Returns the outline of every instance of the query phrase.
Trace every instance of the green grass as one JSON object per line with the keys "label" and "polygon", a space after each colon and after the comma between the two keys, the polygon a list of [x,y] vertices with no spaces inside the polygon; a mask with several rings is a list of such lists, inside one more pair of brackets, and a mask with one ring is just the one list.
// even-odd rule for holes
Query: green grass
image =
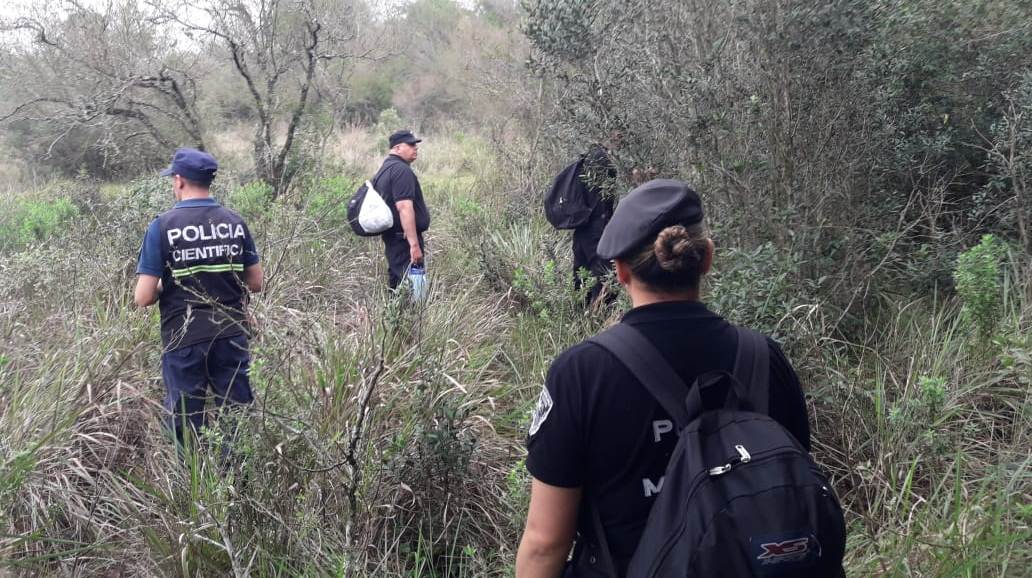
{"label": "green grass", "polygon": [[[156,314],[129,306],[136,252],[147,222],[171,202],[166,180],[150,179],[106,187],[89,202],[89,218],[67,220],[34,242],[4,245],[0,281],[0,331],[7,345],[0,360],[0,562],[14,572],[36,575],[371,576],[396,577],[509,576],[527,504],[528,477],[522,463],[527,416],[554,355],[617,318],[618,309],[583,314],[568,279],[568,239],[546,225],[534,206],[516,206],[498,189],[489,147],[474,138],[438,139],[418,165],[435,222],[429,236],[432,295],[422,307],[387,295],[381,243],[352,236],[338,213],[356,183],[343,174],[309,175],[298,194],[270,203],[255,186],[225,182],[222,190],[249,215],[268,275],[268,289],[252,303],[261,329],[254,343],[253,381],[259,401],[237,431],[214,428],[202,447],[181,462],[159,427],[159,342]],[[711,287],[711,302],[723,312],[792,338],[785,344],[807,387],[817,457],[829,471],[847,510],[850,533],[847,561],[850,576],[1022,577],[1032,565],[1032,464],[1029,454],[1032,413],[1032,300],[1027,257],[1013,254],[1000,281],[1001,298],[990,335],[952,299],[873,297],[862,330],[845,340],[816,286],[802,291],[793,285],[797,260],[725,248]],[[216,447],[231,432],[236,439],[234,460],[222,462]],[[46,202],[72,201],[71,188]]]}
{"label": "green grass", "polygon": [[32,195],[18,196],[6,198],[0,205],[0,247],[16,249],[44,241],[58,234],[61,227],[79,215],[80,210],[70,197],[63,196],[62,191],[53,189]]}

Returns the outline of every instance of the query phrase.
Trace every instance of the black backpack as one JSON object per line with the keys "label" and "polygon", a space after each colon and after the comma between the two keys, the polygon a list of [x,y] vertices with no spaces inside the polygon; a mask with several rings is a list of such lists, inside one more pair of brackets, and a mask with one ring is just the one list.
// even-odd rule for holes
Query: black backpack
{"label": "black backpack", "polygon": [[[787,430],[767,415],[769,388],[769,350],[764,335],[738,327],[739,344],[733,373],[713,372],[702,375],[689,390],[663,357],[642,334],[628,324],[620,324],[591,339],[614,354],[637,377],[675,421],[680,435],[643,533],[627,571],[627,578],[843,577],[842,561],[845,547],[845,525],[841,507],[827,479],[800,444]],[[600,553],[591,572],[613,577],[617,575],[598,514],[590,504]],[[728,391],[722,407],[705,408],[702,399],[711,399],[721,386]]]}
{"label": "black backpack", "polygon": [[551,188],[544,198],[544,206],[546,219],[557,229],[575,229],[587,223],[594,208],[594,199],[590,198],[589,191],[582,178],[583,167],[586,160],[582,155],[578,160],[570,164],[555,177]]}
{"label": "black backpack", "polygon": [[[377,172],[371,180],[363,182],[350,199],[347,206],[347,219],[354,233],[360,236],[379,236],[393,227],[393,212],[390,206],[390,200],[381,197],[375,188],[377,181],[387,167],[386,162]],[[363,209],[367,211],[372,207],[367,206],[367,198],[369,203],[375,203],[374,212],[378,213],[379,226],[372,229],[365,227]],[[382,214],[385,208],[390,214]],[[372,187],[373,196],[368,195]],[[389,226],[385,220],[390,217]]]}

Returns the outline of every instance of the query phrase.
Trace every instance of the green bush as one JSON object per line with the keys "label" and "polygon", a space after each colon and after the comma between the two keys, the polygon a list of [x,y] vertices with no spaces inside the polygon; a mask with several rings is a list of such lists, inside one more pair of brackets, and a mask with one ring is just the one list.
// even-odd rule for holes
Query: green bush
{"label": "green bush", "polygon": [[706,300],[713,310],[735,322],[776,334],[778,325],[795,306],[808,302],[809,292],[796,281],[795,271],[798,267],[797,258],[780,250],[770,242],[751,250],[731,248],[718,250]]}
{"label": "green bush", "polygon": [[571,284],[571,278],[563,271],[557,270],[556,262],[550,259],[544,262],[541,268],[535,272],[518,265],[513,274],[513,287],[538,317],[546,321],[552,320],[557,316],[573,317],[581,313],[577,304],[577,300],[570,297],[574,290]]}
{"label": "green bush", "polygon": [[377,150],[389,150],[389,135],[402,128],[402,120],[396,109],[392,108],[385,109],[380,113],[376,124],[373,130],[373,134],[377,136]]}
{"label": "green bush", "polygon": [[15,201],[6,216],[0,218],[0,246],[20,246],[47,240],[57,235],[62,225],[79,214],[79,210],[72,201],[66,198],[59,198],[50,200],[27,198],[23,198]]}
{"label": "green bush", "polygon": [[263,181],[254,181],[231,190],[228,195],[227,205],[240,213],[245,219],[254,220],[264,215],[268,209],[273,199],[273,188]]}
{"label": "green bush", "polygon": [[1001,264],[1006,256],[1007,251],[1006,246],[992,234],[983,236],[979,244],[965,251],[958,257],[954,273],[957,292],[963,303],[964,315],[977,326],[980,335],[987,336],[993,332],[1002,314]]}
{"label": "green bush", "polygon": [[24,204],[22,208],[23,212],[21,222],[21,238],[25,243],[34,240],[44,240],[54,235],[60,225],[78,214],[78,210],[70,200],[61,198],[51,201],[29,202]]}
{"label": "green bush", "polygon": [[313,218],[321,222],[331,225],[344,224],[347,220],[347,204],[355,190],[360,186],[359,178],[349,175],[336,175],[316,180],[308,192],[306,213]]}
{"label": "green bush", "polygon": [[175,204],[170,179],[162,177],[149,177],[135,180],[128,184],[124,190],[120,187],[108,192],[109,198],[108,203],[112,211],[123,213],[134,213],[141,217],[153,217],[171,208]]}

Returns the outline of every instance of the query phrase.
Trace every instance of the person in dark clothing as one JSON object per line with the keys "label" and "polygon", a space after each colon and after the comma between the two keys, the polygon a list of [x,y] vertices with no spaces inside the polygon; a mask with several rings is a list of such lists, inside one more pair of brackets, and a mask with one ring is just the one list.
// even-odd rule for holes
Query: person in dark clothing
{"label": "person in dark clothing", "polygon": [[584,168],[581,176],[586,186],[589,197],[593,202],[594,207],[587,222],[573,231],[572,242],[574,285],[577,290],[581,289],[584,279],[582,269],[596,280],[586,296],[586,304],[590,306],[602,292],[604,278],[611,270],[610,261],[599,257],[596,250],[603,231],[613,214],[615,196],[613,192],[617,175],[617,171],[606,147],[601,144],[594,144],[585,155]]}
{"label": "person in dark clothing", "polygon": [[246,308],[246,293],[262,291],[263,274],[255,244],[246,224],[239,214],[223,207],[209,196],[209,188],[219,165],[210,154],[192,149],[178,149],[170,167],[160,174],[171,178],[176,206],[151,221],[140,251],[134,300],[140,308],[159,303],[163,347],[162,374],[166,389],[165,407],[171,429],[182,445],[187,429],[198,432],[206,424],[204,408],[210,387],[214,392],[217,407],[251,404],[253,398],[248,376],[250,360]]}
{"label": "person in dark clothing", "polygon": [[[623,575],[640,538],[656,496],[661,492],[665,470],[678,438],[672,418],[613,354],[595,343],[585,341],[565,350],[551,365],[530,424],[526,465],[532,476],[531,497],[526,527],[517,555],[516,578],[582,577],[575,570],[587,544],[599,543],[593,529],[591,508],[598,514],[618,572]],[[736,328],[700,302],[700,278],[710,270],[714,248],[704,226],[701,202],[696,192],[677,180],[653,180],[631,191],[618,205],[598,244],[599,257],[614,259],[617,280],[628,291],[633,307],[621,320],[639,330],[659,351],[687,384],[705,372],[732,369],[737,348]],[[805,399],[797,375],[776,342],[767,338],[770,354],[769,413],[807,449],[811,446]],[[568,566],[565,560],[576,537],[573,560]]]}
{"label": "person in dark clothing", "polygon": [[418,157],[418,140],[410,130],[399,130],[389,136],[390,153],[384,161],[372,184],[391,208],[394,219],[394,227],[381,235],[384,245],[387,262],[389,287],[394,290],[407,275],[411,267],[423,264],[425,246],[423,234],[430,226],[430,215],[424,199],[420,184],[410,165]]}

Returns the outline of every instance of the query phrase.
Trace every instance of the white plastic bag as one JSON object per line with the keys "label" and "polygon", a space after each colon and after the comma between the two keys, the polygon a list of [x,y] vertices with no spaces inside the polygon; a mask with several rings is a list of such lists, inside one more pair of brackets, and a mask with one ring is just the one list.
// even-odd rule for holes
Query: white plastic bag
{"label": "white plastic bag", "polygon": [[394,224],[393,215],[388,205],[373,187],[370,181],[366,181],[367,190],[359,211],[358,222],[362,229],[370,234],[382,233],[392,228]]}

